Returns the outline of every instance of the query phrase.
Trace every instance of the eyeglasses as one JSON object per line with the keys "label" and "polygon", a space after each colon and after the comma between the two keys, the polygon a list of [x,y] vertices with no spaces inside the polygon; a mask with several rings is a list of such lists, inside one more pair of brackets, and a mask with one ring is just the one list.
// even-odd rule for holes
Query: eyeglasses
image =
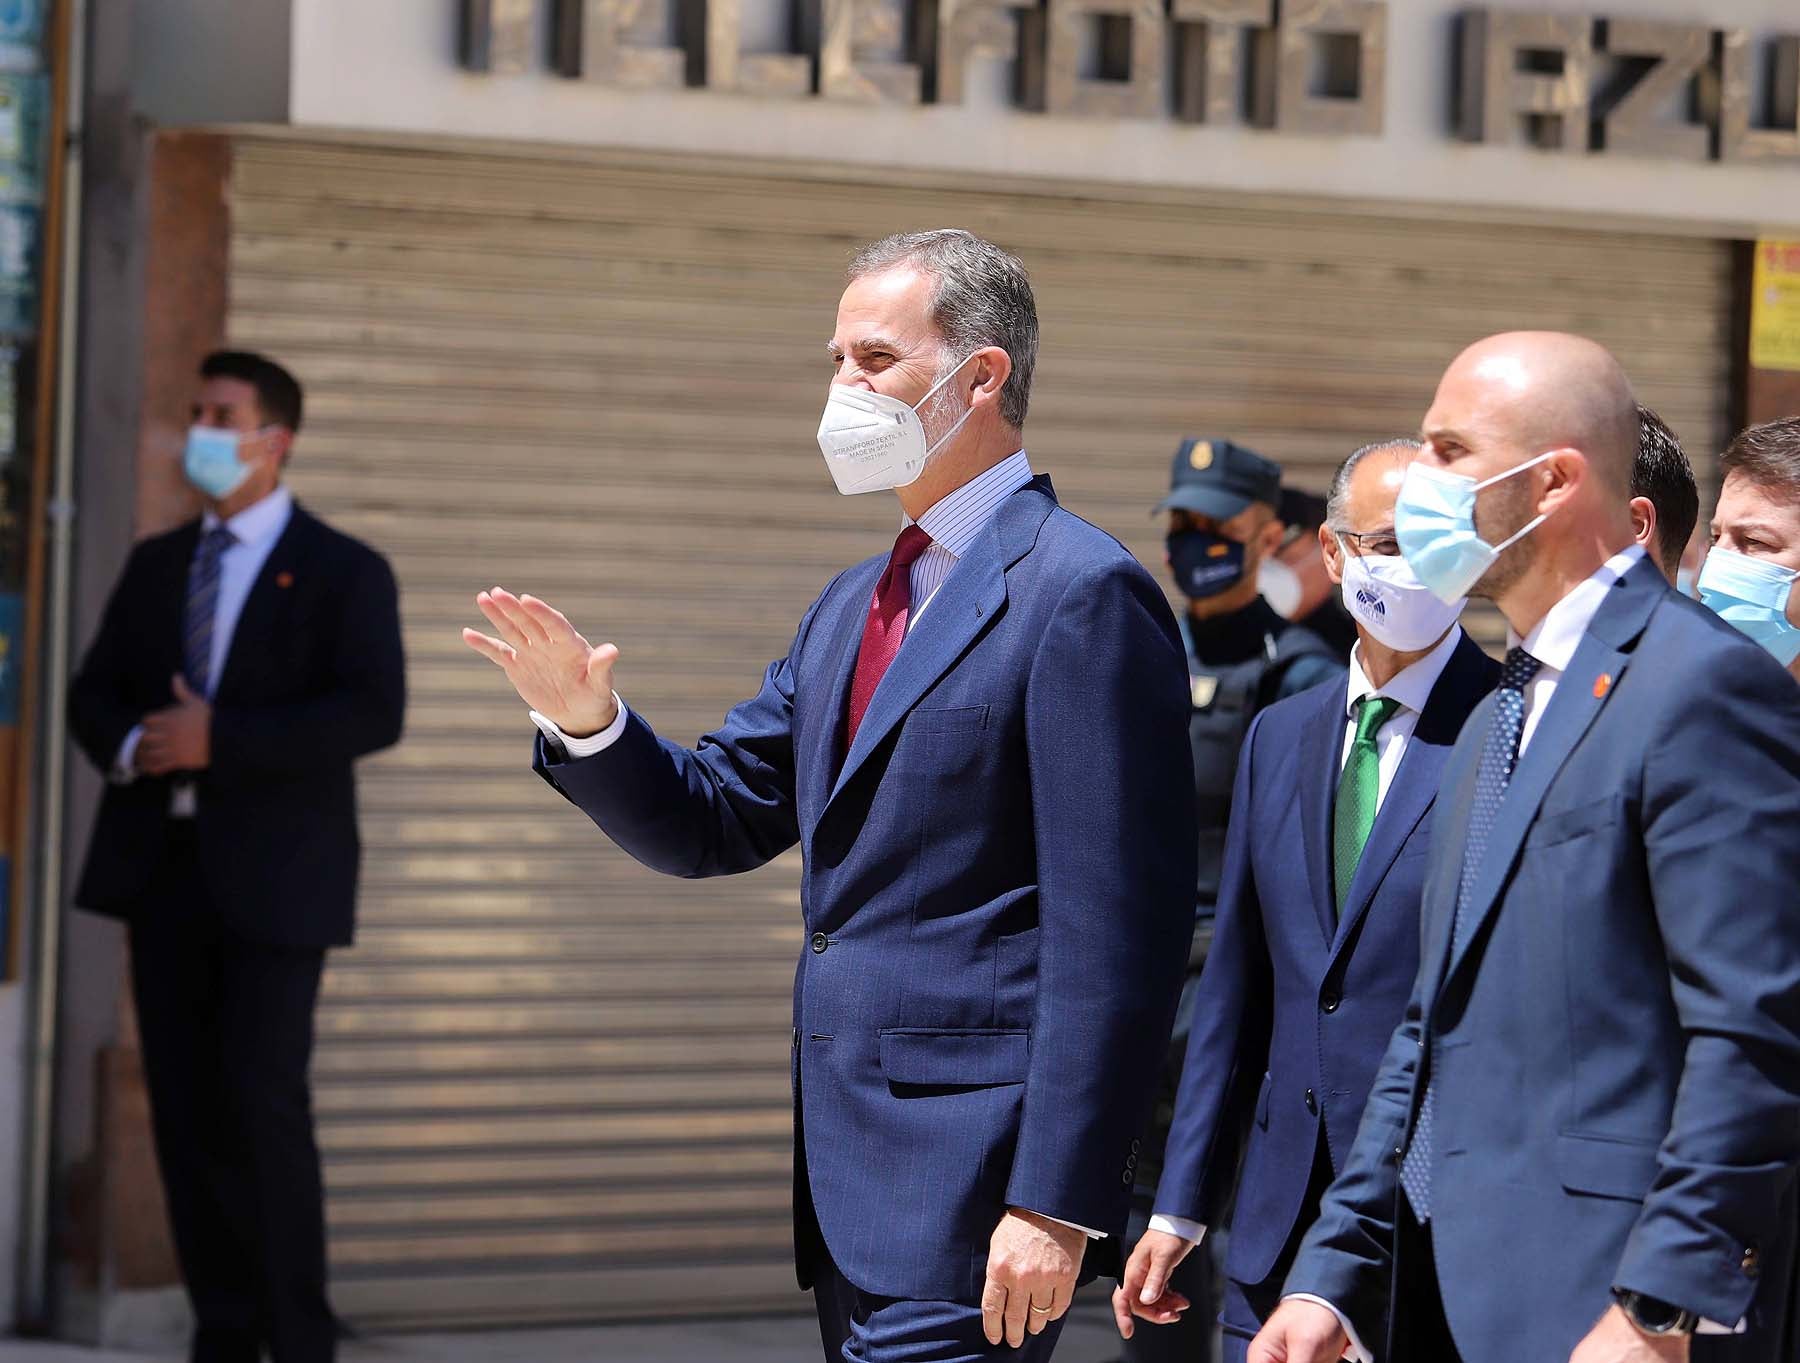
{"label": "eyeglasses", "polygon": [[1401,552],[1393,530],[1389,528],[1363,532],[1335,531],[1341,540],[1351,542],[1357,556],[1398,557]]}

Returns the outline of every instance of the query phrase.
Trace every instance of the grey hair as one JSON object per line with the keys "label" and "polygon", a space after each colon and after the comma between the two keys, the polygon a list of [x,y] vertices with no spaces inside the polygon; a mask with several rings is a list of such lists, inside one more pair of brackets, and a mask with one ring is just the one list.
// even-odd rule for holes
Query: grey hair
{"label": "grey hair", "polygon": [[1395,449],[1417,451],[1423,448],[1423,443],[1410,437],[1393,437],[1366,444],[1353,451],[1335,471],[1327,494],[1326,525],[1336,533],[1348,532],[1346,504],[1350,482],[1357,466],[1367,457],[1378,452]]}
{"label": "grey hair", "polygon": [[999,396],[1000,417],[1014,430],[1024,427],[1038,347],[1039,327],[1033,292],[1024,265],[1014,256],[990,242],[963,229],[946,228],[892,235],[856,251],[847,274],[852,281],[902,266],[914,266],[937,281],[932,304],[933,321],[949,353],[944,363],[954,363],[976,350],[990,346],[1005,350],[1011,361],[1011,373]]}

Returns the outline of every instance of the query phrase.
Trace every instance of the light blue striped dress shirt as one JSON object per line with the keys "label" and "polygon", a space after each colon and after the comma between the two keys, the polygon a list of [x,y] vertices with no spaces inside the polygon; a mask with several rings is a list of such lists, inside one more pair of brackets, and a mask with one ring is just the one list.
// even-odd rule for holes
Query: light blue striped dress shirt
{"label": "light blue striped dress shirt", "polygon": [[916,524],[932,538],[933,544],[915,561],[911,570],[911,607],[907,627],[909,632],[961,558],[965,556],[1005,499],[1030,482],[1034,476],[1025,450],[1020,450],[941,499],[919,518]]}

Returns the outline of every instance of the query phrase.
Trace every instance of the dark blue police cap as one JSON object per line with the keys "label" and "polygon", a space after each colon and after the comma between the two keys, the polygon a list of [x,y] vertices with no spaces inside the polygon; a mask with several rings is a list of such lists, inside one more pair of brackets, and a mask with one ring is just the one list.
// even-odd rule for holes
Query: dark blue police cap
{"label": "dark blue police cap", "polygon": [[1236,515],[1254,500],[1278,507],[1281,497],[1281,471],[1279,466],[1248,449],[1225,439],[1185,438],[1173,458],[1170,494],[1155,507],[1157,512],[1178,508],[1223,521]]}

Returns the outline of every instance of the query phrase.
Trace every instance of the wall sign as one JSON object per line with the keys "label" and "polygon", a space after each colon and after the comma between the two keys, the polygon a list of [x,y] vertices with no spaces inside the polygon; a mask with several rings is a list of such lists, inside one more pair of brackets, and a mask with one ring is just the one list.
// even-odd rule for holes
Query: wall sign
{"label": "wall sign", "polygon": [[[461,51],[466,68],[497,76],[532,71],[541,23],[554,69],[564,77],[626,88],[694,88],[891,105],[962,103],[970,56],[1010,58],[1017,103],[1049,114],[1249,125],[1289,134],[1378,136],[1384,128],[1388,14],[1386,0],[793,0],[790,40],[777,50],[745,51],[742,0],[463,0]],[[1758,51],[1743,31],[1624,18],[1472,8],[1457,23],[1456,135],[1469,142],[1529,146],[1552,152],[1800,165],[1800,35],[1778,37]],[[1764,107],[1755,108],[1753,61],[1771,71]]]}
{"label": "wall sign", "polygon": [[1800,372],[1800,240],[1764,240],[1755,244],[1750,331],[1750,362],[1753,368],[1776,371]]}

